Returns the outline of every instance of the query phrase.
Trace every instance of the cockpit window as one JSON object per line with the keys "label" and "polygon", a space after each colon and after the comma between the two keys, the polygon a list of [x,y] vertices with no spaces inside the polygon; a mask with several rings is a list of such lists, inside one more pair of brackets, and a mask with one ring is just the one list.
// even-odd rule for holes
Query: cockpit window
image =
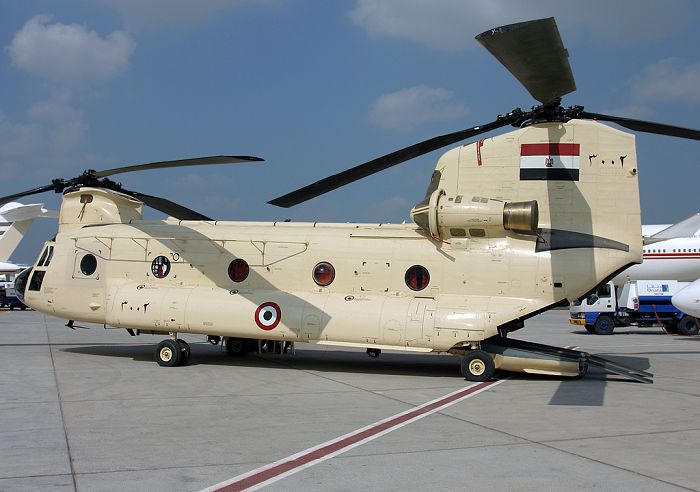
{"label": "cockpit window", "polygon": [[37,266],[43,266],[48,254],[48,247],[46,247],[43,251],[39,260],[37,263]]}
{"label": "cockpit window", "polygon": [[44,271],[35,271],[29,283],[28,290],[33,291],[40,291],[44,276],[46,272]]}
{"label": "cockpit window", "polygon": [[48,267],[52,259],[54,252],[54,248],[53,246],[49,246],[48,249],[48,254],[44,264],[43,265],[43,266]]}

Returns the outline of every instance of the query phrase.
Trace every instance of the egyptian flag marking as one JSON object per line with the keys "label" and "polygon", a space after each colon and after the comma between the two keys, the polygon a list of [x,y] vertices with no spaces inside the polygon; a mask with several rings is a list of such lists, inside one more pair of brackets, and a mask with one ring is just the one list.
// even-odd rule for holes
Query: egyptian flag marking
{"label": "egyptian flag marking", "polygon": [[580,144],[568,143],[540,143],[538,144],[521,144],[520,180],[562,180],[579,181]]}

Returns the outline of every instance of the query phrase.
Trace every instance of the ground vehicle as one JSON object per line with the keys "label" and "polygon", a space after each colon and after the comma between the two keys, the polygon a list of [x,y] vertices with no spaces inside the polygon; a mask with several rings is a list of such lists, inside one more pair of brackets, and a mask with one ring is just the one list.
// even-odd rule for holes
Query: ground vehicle
{"label": "ground vehicle", "polygon": [[27,306],[19,299],[16,293],[14,285],[14,279],[17,274],[11,273],[7,273],[3,274],[0,274],[0,307],[4,307],[6,306],[11,310],[18,308],[22,310],[26,310]]}
{"label": "ground vehicle", "polygon": [[570,323],[584,326],[591,333],[602,335],[610,335],[616,326],[648,326],[660,324],[669,332],[687,335],[694,335],[698,333],[698,320],[682,312],[671,303],[671,297],[689,283],[672,280],[639,280],[616,287],[612,281],[602,285],[583,300],[572,302],[570,308]]}

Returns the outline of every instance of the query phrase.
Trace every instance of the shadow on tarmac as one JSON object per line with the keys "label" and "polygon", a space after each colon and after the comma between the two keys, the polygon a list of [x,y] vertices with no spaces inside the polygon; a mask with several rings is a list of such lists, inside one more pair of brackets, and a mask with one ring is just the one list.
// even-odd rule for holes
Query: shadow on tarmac
{"label": "shadow on tarmac", "polygon": [[[295,354],[251,354],[241,357],[231,357],[225,351],[206,343],[191,343],[192,351],[188,366],[204,365],[215,366],[276,368],[329,373],[383,374],[404,376],[460,378],[459,358],[442,354],[420,354],[382,353],[379,358],[370,358],[364,352],[356,351],[296,349]],[[549,380],[561,383],[548,404],[552,405],[603,406],[605,388],[608,382],[634,382],[621,376],[611,375],[591,367],[585,377],[576,379],[531,374],[497,373],[497,377],[507,376],[510,380]],[[66,352],[111,357],[131,358],[136,361],[155,363],[155,344],[141,345],[93,345],[60,349]],[[616,356],[609,359],[643,370],[649,369],[649,360],[645,358]]]}
{"label": "shadow on tarmac", "polygon": [[[459,361],[457,357],[433,354],[406,354],[384,353],[378,358],[370,358],[362,351],[323,351],[296,349],[295,354],[251,354],[240,357],[231,357],[224,351],[207,343],[191,343],[191,355],[187,366],[206,365],[217,366],[279,368],[285,368],[308,371],[403,375],[430,377],[460,377]],[[155,362],[156,344],[140,345],[93,345],[67,348],[61,350],[73,353],[112,357],[130,358],[136,361]]]}
{"label": "shadow on tarmac", "polygon": [[[642,384],[620,375],[608,373],[597,367],[590,367],[586,375],[578,380],[566,380],[561,383],[550,400],[548,405],[573,406],[603,406],[607,384],[611,382],[623,382],[633,384]],[[622,365],[645,371],[651,368],[649,359],[644,357],[622,356],[607,356],[603,354],[595,354]]]}

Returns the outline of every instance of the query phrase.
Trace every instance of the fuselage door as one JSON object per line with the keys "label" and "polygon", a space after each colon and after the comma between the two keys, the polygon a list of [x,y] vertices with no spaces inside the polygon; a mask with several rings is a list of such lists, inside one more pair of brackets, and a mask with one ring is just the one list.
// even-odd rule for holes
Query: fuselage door
{"label": "fuselage door", "polygon": [[435,320],[435,308],[436,304],[434,298],[419,298],[412,299],[409,309],[406,331],[406,342],[412,346],[429,346],[432,339]]}

